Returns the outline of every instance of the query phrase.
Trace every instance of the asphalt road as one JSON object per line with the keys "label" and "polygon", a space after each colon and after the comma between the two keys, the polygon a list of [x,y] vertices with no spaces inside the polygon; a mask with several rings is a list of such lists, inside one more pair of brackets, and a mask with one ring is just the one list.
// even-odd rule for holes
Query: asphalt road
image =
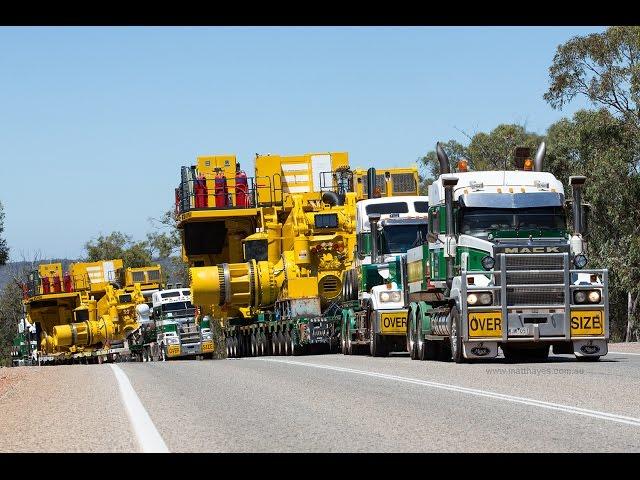
{"label": "asphalt road", "polygon": [[548,362],[509,364],[500,359],[494,362],[457,365],[453,363],[411,361],[406,355],[387,358],[333,355],[293,357],[268,357],[211,361],[175,361],[159,363],[46,367],[25,367],[30,372],[0,395],[0,451],[98,451],[331,452],[577,452],[640,451],[640,348],[631,348],[629,354],[611,354],[596,363],[576,362],[572,356],[552,356]]}

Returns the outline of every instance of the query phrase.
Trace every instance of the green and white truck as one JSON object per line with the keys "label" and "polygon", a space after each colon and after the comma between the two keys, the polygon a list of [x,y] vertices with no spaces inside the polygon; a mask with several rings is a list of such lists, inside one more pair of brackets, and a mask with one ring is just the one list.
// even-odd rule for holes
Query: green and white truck
{"label": "green and white truck", "polygon": [[405,338],[407,317],[406,298],[402,280],[406,263],[402,260],[408,248],[421,243],[427,234],[428,196],[399,196],[395,197],[372,198],[358,202],[356,206],[356,253],[353,267],[345,272],[343,277],[341,339],[342,353],[348,355],[367,350],[373,356],[386,356],[393,351],[407,351]]}
{"label": "green and white truck", "polygon": [[128,339],[130,352],[139,361],[162,361],[175,358],[213,358],[214,346],[209,317],[205,316],[200,322],[196,322],[197,315],[196,308],[192,305],[190,290],[186,288],[163,289],[152,293],[152,310],[145,312],[143,308],[146,304],[140,305],[138,311],[140,326]]}
{"label": "green and white truck", "polygon": [[[413,359],[453,359],[459,363],[467,360],[497,357],[499,346],[508,360],[545,359],[552,345],[554,353],[574,354],[580,360],[596,360],[607,354],[609,331],[608,271],[604,269],[587,269],[585,206],[582,202],[582,188],[586,177],[571,177],[572,201],[566,201],[562,183],[550,173],[542,171],[546,145],[542,142],[533,161],[526,149],[516,154],[516,169],[512,171],[467,171],[466,162],[459,163],[457,172],[452,175],[448,157],[438,143],[437,150],[441,175],[429,188],[429,219],[428,238],[424,244],[408,250],[405,282],[408,293],[407,347]],[[573,211],[573,233],[566,227],[569,202]]]}

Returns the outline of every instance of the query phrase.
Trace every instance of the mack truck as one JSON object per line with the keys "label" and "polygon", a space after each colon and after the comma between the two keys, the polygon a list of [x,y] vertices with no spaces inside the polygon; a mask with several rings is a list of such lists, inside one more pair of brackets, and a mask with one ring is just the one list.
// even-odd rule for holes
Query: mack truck
{"label": "mack truck", "polygon": [[170,288],[163,290],[155,291],[152,295],[152,310],[146,315],[142,315],[139,328],[133,332],[128,339],[129,343],[129,348],[134,358],[139,361],[161,361],[177,358],[213,358],[214,346],[209,317],[205,317],[198,323],[196,309],[192,304],[190,290],[185,288]]}
{"label": "mack truck", "polygon": [[[609,332],[608,269],[587,268],[586,216],[587,206],[581,199],[585,176],[573,176],[568,180],[572,190],[572,201],[566,200],[562,182],[542,168],[547,146],[542,142],[533,160],[530,149],[515,149],[515,170],[469,171],[467,160],[459,160],[457,171],[452,173],[448,157],[440,145],[435,145],[441,174],[429,188],[429,224],[426,242],[407,251],[405,284],[408,294],[407,348],[412,359],[453,359],[456,363],[496,357],[500,348],[508,361],[548,358],[550,346],[555,354],[573,354],[578,360],[593,361],[607,354]],[[567,228],[567,213],[573,213],[573,232]]]}
{"label": "mack truck", "polygon": [[341,352],[347,356],[367,349],[371,356],[386,356],[393,351],[406,351],[406,329],[407,313],[403,277],[407,249],[422,243],[427,234],[428,196],[408,196],[389,198],[373,198],[358,202],[356,209],[356,253],[353,267],[344,272],[342,300]]}
{"label": "mack truck", "polygon": [[226,352],[229,357],[275,354],[280,355],[295,355],[310,351],[337,351],[339,347],[342,273],[352,265],[355,245],[355,205],[370,189],[380,196],[418,195],[417,168],[390,169],[370,180],[362,169],[350,169],[347,152],[326,152],[291,156],[255,155],[255,176],[247,177],[232,154],[198,157],[196,165],[181,168],[181,184],[176,189],[176,212],[183,245],[183,258],[190,265],[189,274],[193,303],[201,308],[201,314],[220,324],[224,332]]}

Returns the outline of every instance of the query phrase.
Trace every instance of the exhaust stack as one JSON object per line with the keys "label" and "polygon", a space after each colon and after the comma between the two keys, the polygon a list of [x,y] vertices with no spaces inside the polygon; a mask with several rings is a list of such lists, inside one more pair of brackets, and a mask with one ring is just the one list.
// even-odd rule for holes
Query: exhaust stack
{"label": "exhaust stack", "polygon": [[370,199],[374,198],[375,193],[376,181],[376,170],[373,166],[367,170],[367,198]]}
{"label": "exhaust stack", "polygon": [[371,239],[371,264],[378,263],[379,257],[379,251],[380,249],[378,243],[378,223],[381,217],[380,213],[373,213],[368,215],[370,225]]}
{"label": "exhaust stack", "polygon": [[440,174],[446,174],[451,173],[450,165],[449,160],[447,155],[443,149],[440,145],[440,142],[437,142],[436,149],[437,158],[438,158],[440,166]]}
{"label": "exhaust stack", "polygon": [[546,143],[543,141],[538,148],[534,162],[534,171],[538,172],[542,172],[543,164],[544,159],[546,154]]}
{"label": "exhaust stack", "polygon": [[446,281],[449,289],[452,286],[455,255],[455,240],[454,233],[453,210],[453,188],[457,185],[458,177],[448,176],[442,178],[443,185],[445,190],[446,228],[446,241],[445,250],[446,272],[447,277]]}

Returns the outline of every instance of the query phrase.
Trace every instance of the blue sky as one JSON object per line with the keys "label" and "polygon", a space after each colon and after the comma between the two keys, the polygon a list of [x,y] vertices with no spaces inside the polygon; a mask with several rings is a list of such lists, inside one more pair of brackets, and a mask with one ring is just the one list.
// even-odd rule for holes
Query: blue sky
{"label": "blue sky", "polygon": [[552,110],[542,98],[548,84],[548,70],[557,46],[573,36],[602,31],[604,27],[480,28],[163,28],[1,28],[0,37],[0,198],[5,210],[5,234],[14,261],[39,251],[43,257],[80,257],[86,240],[117,229],[141,240],[152,227],[148,220],[171,207],[181,165],[192,164],[198,154],[235,153],[246,170],[252,168],[255,153],[297,154],[315,151],[349,151],[351,166],[400,166],[413,163],[439,140],[467,140],[457,129],[471,133],[493,129],[498,123],[526,123],[528,129],[541,133],[554,121],[588,105],[578,100],[561,112]]}

